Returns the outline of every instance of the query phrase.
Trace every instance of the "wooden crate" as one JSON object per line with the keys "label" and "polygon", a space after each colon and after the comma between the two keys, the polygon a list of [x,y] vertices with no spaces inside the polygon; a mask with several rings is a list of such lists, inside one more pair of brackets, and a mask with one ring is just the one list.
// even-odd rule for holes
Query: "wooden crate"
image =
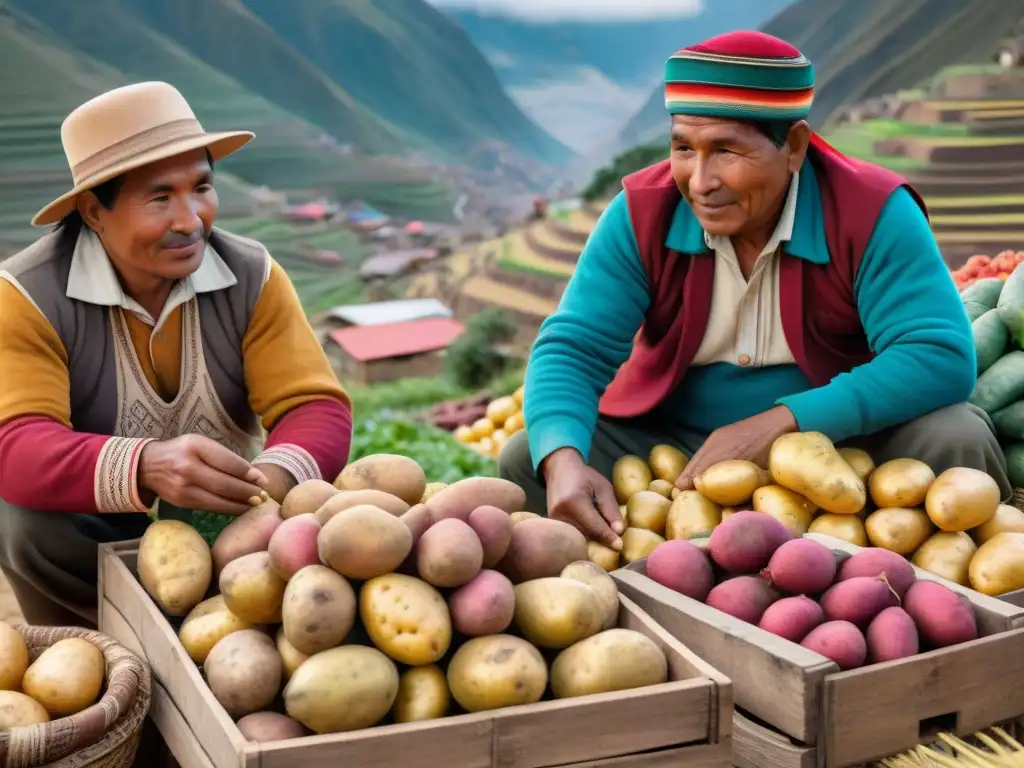
{"label": "wooden crate", "polygon": [[[858,764],[906,750],[944,729],[965,735],[1024,713],[1024,609],[965,588],[917,568],[918,578],[939,582],[964,595],[973,603],[982,637],[974,641],[904,659],[841,672],[833,661],[657,584],[645,576],[645,560],[612,573],[622,592],[708,663],[733,679],[736,707],[761,722],[739,718],[734,725],[734,745],[737,755],[774,754],[764,765],[841,767]],[[827,536],[806,535],[831,547],[842,560],[860,548]],[[739,759],[737,765],[756,765]]]}
{"label": "wooden crate", "polygon": [[633,690],[521,706],[418,723],[385,725],[360,731],[259,744],[246,741],[224,709],[217,702],[177,638],[173,627],[136,579],[137,542],[121,542],[100,547],[100,629],[148,660],[154,675],[153,719],[182,768],[303,768],[328,765],[348,765],[370,768],[399,765],[428,768],[442,764],[467,768],[613,768],[669,768],[685,764],[693,768],[731,765],[732,688],[730,681],[660,627],[626,597],[621,600],[619,626],[644,632],[668,654],[671,682]]}

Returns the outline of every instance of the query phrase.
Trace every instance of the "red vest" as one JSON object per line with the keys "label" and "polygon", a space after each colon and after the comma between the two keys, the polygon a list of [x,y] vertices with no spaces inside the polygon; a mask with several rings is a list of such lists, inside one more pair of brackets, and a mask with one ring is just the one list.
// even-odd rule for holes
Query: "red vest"
{"label": "red vest", "polygon": [[[897,188],[905,185],[928,215],[923,202],[903,178],[887,169],[842,155],[815,134],[808,152],[820,189],[823,224],[830,261],[822,266],[783,252],[780,265],[780,298],[783,330],[796,362],[815,388],[873,358],[857,310],[854,288],[855,275],[884,203]],[[703,339],[710,314],[715,262],[712,253],[690,254],[670,250],[664,243],[681,195],[671,175],[668,159],[624,178],[623,184],[639,253],[648,278],[651,302],[629,359],[621,367],[600,401],[600,413],[613,417],[638,417],[661,403],[682,380]]]}

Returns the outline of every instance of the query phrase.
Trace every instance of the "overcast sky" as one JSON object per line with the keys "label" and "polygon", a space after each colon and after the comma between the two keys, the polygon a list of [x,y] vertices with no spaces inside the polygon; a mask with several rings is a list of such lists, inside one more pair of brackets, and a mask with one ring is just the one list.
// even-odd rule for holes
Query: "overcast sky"
{"label": "overcast sky", "polygon": [[578,20],[583,21],[642,20],[692,17],[703,9],[703,0],[428,0],[438,7],[470,8],[523,19],[542,21]]}

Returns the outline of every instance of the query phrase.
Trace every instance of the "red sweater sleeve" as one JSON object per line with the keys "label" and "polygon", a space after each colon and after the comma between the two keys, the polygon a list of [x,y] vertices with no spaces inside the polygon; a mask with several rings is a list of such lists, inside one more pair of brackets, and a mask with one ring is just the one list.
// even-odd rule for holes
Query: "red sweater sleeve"
{"label": "red sweater sleeve", "polygon": [[292,409],[277,422],[269,434],[264,451],[252,462],[278,465],[290,472],[297,482],[313,479],[322,479],[332,482],[345,466],[350,452],[352,429],[351,407],[345,401],[325,398],[308,402]]}
{"label": "red sweater sleeve", "polygon": [[51,419],[37,416],[24,416],[0,426],[0,497],[9,504],[35,510],[86,513],[146,512],[137,489],[137,472],[142,447],[149,441],[76,432]]}

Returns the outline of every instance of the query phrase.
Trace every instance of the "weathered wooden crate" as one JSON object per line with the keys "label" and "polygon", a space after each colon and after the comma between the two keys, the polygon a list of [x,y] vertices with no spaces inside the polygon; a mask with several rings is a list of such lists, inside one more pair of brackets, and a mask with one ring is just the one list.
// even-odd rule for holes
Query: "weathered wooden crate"
{"label": "weathered wooden crate", "polygon": [[397,766],[433,768],[441,764],[461,768],[675,768],[681,765],[696,768],[731,766],[732,687],[730,681],[655,623],[628,598],[621,599],[619,626],[637,630],[656,641],[669,657],[670,683],[620,692],[513,707],[485,713],[459,715],[421,723],[385,725],[354,732],[267,743],[248,743],[215,698],[178,640],[174,629],[136,578],[137,542],[123,542],[100,547],[100,629],[150,661],[154,680],[152,717],[181,768],[309,768],[332,765],[378,768]]}
{"label": "weathered wooden crate", "polygon": [[[968,597],[976,611],[981,637],[975,641],[898,660],[840,673],[837,664],[811,651],[659,585],[646,577],[644,559],[612,573],[622,592],[685,645],[733,681],[738,716],[734,724],[733,738],[737,766],[771,765],[788,768],[822,766],[833,768],[860,764],[914,747],[943,729],[963,736],[1024,713],[1024,609],[960,586],[917,568],[918,578],[937,581]],[[841,560],[860,549],[836,538],[807,534],[830,547]]]}

